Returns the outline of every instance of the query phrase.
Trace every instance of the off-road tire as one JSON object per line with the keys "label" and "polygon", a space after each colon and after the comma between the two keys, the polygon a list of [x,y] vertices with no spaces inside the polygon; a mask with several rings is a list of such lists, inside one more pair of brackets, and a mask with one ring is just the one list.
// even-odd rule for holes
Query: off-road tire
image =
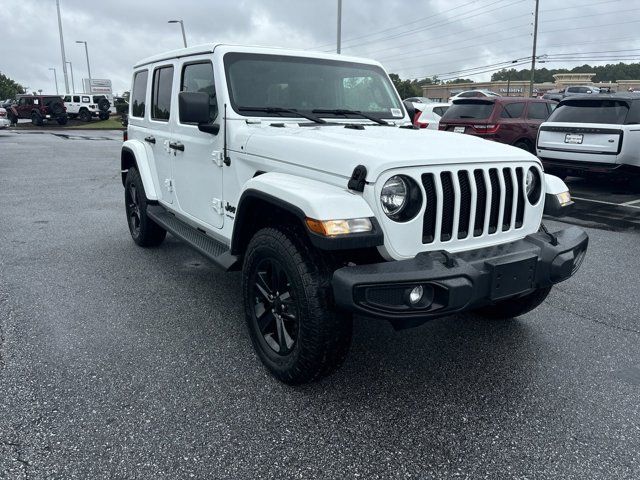
{"label": "off-road tire", "polygon": [[64,116],[65,117],[61,117],[57,118],[57,123],[60,125],[66,125],[68,122],[68,117]]}
{"label": "off-road tire", "polygon": [[486,306],[476,310],[476,313],[487,318],[497,320],[506,320],[514,318],[527,313],[538,307],[547,297],[550,292],[552,287],[546,287],[534,291],[525,295],[496,302],[495,304]]}
{"label": "off-road tire", "polygon": [[104,112],[108,111],[111,105],[109,101],[105,98],[101,98],[98,103],[98,108],[99,110]]}
{"label": "off-road tire", "polygon": [[[142,181],[139,173],[136,168],[130,168],[125,179],[125,208],[127,216],[127,221],[132,238],[136,244],[142,247],[154,247],[160,245],[166,237],[166,231],[152,220],[147,214],[147,208],[148,202]],[[134,213],[137,213],[137,219],[134,218]]]}
{"label": "off-road tire", "polygon": [[99,115],[99,119],[103,121],[109,119],[109,113],[107,112],[100,112]]}
{"label": "off-road tire", "polygon": [[88,110],[84,109],[80,111],[78,115],[79,120],[83,122],[90,122],[92,118],[92,115]]}
{"label": "off-road tire", "polygon": [[18,123],[18,117],[11,112],[10,111],[7,113],[7,117],[11,124],[12,125],[17,125]]}
{"label": "off-road tire", "polygon": [[35,112],[33,112],[31,116],[31,120],[33,125],[38,126],[42,126],[44,122],[43,123],[43,119],[41,115]]}
{"label": "off-road tire", "polygon": [[63,103],[56,101],[49,103],[49,108],[51,112],[54,116],[58,116],[62,115],[65,111],[65,107],[64,107]]}
{"label": "off-road tire", "polygon": [[[246,322],[251,340],[258,356],[269,371],[282,382],[292,385],[307,383],[328,376],[340,367],[346,358],[350,346],[353,326],[351,315],[334,311],[331,306],[330,291],[331,273],[322,256],[306,240],[304,233],[293,227],[262,228],[251,239],[244,258],[242,282]],[[286,353],[277,353],[267,342],[258,324],[256,309],[261,299],[256,292],[256,280],[260,266],[271,261],[279,263],[286,275],[287,287],[291,293],[289,300],[297,315],[297,327],[294,343]]]}

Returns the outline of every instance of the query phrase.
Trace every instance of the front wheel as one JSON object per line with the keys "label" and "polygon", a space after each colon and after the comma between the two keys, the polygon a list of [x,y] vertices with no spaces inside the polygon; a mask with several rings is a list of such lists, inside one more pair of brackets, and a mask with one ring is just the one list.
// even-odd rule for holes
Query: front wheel
{"label": "front wheel", "polygon": [[43,121],[42,116],[37,113],[33,112],[31,117],[32,123],[33,125],[37,126],[41,126],[43,125]]}
{"label": "front wheel", "polygon": [[166,231],[152,220],[147,214],[147,201],[142,180],[138,171],[136,168],[130,168],[127,174],[125,182],[125,206],[130,233],[135,243],[140,246],[145,247],[149,247],[156,246],[162,243],[166,235]]}
{"label": "front wheel", "polygon": [[288,384],[301,384],[325,377],[340,367],[346,357],[350,345],[352,333],[352,320],[350,315],[332,311],[329,298],[330,274],[320,254],[306,242],[304,236],[294,229],[264,228],[256,233],[248,245],[243,267],[243,291],[246,321],[252,342],[260,360],[277,379]]}
{"label": "front wheel", "polygon": [[92,118],[92,116],[91,114],[87,109],[80,111],[78,117],[80,121],[85,122],[90,122]]}
{"label": "front wheel", "polygon": [[522,296],[506,299],[481,308],[475,311],[480,315],[491,319],[502,320],[511,319],[532,311],[540,305],[547,297],[551,290],[551,287],[545,287],[534,291],[528,294]]}

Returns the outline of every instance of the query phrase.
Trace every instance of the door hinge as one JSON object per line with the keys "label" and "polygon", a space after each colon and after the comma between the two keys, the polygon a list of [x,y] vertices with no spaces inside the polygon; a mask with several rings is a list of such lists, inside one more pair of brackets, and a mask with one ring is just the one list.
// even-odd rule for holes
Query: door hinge
{"label": "door hinge", "polygon": [[223,167],[224,165],[224,155],[222,151],[213,151],[212,154],[213,160],[215,164],[219,167]]}
{"label": "door hinge", "polygon": [[222,215],[223,213],[223,207],[222,200],[217,198],[213,198],[211,202],[211,206],[212,208],[217,214]]}
{"label": "door hinge", "polygon": [[172,179],[165,179],[164,184],[168,191],[169,192],[173,192],[174,189]]}

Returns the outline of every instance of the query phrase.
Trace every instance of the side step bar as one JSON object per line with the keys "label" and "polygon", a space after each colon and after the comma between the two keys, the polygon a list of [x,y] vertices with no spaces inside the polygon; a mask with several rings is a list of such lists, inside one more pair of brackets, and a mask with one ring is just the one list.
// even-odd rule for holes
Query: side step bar
{"label": "side step bar", "polygon": [[217,266],[226,271],[238,269],[238,257],[231,254],[229,248],[224,244],[213,238],[202,231],[187,224],[159,205],[147,205],[147,212],[148,216],[159,225],[173,235],[186,243],[213,262]]}

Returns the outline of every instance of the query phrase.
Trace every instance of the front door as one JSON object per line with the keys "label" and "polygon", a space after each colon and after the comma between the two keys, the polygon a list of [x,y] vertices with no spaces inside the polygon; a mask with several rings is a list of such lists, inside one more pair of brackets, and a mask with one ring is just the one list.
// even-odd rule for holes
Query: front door
{"label": "front door", "polygon": [[[217,135],[199,131],[196,124],[182,124],[176,111],[172,140],[180,149],[172,149],[173,175],[178,206],[181,212],[206,226],[217,228],[222,228],[224,220],[224,210],[222,194],[223,166],[221,155],[223,147],[223,130]],[[175,78],[180,81],[180,88],[175,90],[182,92],[203,92],[209,94],[210,108],[210,123],[220,122],[219,112],[215,87],[213,66],[210,59],[204,58],[190,58],[180,65],[181,71]],[[177,98],[173,104],[178,107]]]}

